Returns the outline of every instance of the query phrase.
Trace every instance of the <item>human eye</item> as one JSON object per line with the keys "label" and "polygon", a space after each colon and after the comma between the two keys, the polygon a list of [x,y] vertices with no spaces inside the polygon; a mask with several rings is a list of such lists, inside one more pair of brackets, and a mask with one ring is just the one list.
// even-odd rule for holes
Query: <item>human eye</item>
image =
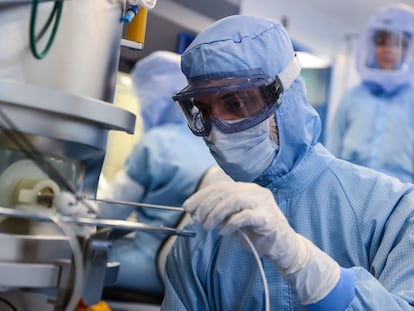
{"label": "human eye", "polygon": [[245,104],[245,99],[237,94],[226,94],[222,99],[223,107],[224,111],[229,115],[231,115],[237,118],[241,117],[245,117],[245,111],[246,113]]}

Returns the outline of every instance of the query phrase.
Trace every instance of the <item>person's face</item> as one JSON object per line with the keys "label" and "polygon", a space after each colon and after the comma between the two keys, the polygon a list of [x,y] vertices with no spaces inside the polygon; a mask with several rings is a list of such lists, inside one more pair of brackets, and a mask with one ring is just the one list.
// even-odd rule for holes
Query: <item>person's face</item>
{"label": "person's face", "polygon": [[263,110],[266,106],[266,104],[258,89],[249,89],[249,90],[220,94],[201,96],[197,98],[196,105],[203,115],[207,118],[211,116],[226,121],[233,121],[245,119]]}
{"label": "person's face", "polygon": [[403,36],[391,34],[392,33],[380,33],[375,36],[375,55],[377,62],[378,66],[382,69],[387,70],[394,70],[400,65],[404,55],[407,47],[407,43]]}

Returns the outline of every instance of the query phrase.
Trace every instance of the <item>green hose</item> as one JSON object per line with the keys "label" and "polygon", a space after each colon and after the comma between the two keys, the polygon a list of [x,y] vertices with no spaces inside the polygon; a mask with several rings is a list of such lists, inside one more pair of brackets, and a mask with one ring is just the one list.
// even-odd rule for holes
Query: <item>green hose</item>
{"label": "green hose", "polygon": [[[44,58],[49,52],[54,41],[60,21],[62,12],[63,4],[64,0],[59,0],[55,1],[55,5],[49,16],[47,21],[38,36],[36,36],[35,31],[36,25],[37,11],[39,3],[39,0],[33,0],[31,13],[30,26],[30,45],[31,51],[34,57],[40,60]],[[37,48],[37,42],[40,38],[46,31],[49,27],[53,18],[56,19],[50,36],[44,49],[40,54]]]}

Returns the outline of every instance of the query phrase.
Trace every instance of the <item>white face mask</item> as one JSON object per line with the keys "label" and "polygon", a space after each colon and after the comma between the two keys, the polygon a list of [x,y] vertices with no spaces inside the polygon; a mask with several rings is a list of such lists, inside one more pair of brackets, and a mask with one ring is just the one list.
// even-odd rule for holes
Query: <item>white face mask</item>
{"label": "white face mask", "polygon": [[262,173],[266,170],[273,160],[278,150],[278,145],[271,137],[271,133],[276,133],[276,128],[273,115],[272,117],[249,129],[239,132],[226,134],[221,132],[213,126],[209,135],[205,140],[213,155],[217,162],[224,171],[236,181],[250,182],[257,178]]}

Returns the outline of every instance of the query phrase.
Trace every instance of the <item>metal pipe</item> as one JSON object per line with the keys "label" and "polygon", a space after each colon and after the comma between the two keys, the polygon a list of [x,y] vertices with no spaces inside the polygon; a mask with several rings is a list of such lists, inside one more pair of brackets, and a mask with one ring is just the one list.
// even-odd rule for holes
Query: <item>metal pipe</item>
{"label": "metal pipe", "polygon": [[[73,223],[78,224],[99,226],[108,227],[125,230],[138,231],[148,231],[179,235],[182,236],[191,237],[195,236],[195,232],[186,230],[171,228],[162,226],[153,226],[138,222],[127,221],[123,220],[105,219],[81,217],[64,216],[60,215],[56,215],[58,219],[66,223]],[[50,215],[25,211],[16,208],[10,209],[11,208],[0,207],[0,215],[34,220],[37,221],[46,221],[50,222]]]}
{"label": "metal pipe", "polygon": [[145,207],[159,209],[176,211],[180,212],[184,212],[184,209],[181,207],[177,207],[162,205],[144,203],[136,202],[122,201],[106,199],[82,198],[85,200],[88,200],[112,204],[125,205],[139,207]]}

